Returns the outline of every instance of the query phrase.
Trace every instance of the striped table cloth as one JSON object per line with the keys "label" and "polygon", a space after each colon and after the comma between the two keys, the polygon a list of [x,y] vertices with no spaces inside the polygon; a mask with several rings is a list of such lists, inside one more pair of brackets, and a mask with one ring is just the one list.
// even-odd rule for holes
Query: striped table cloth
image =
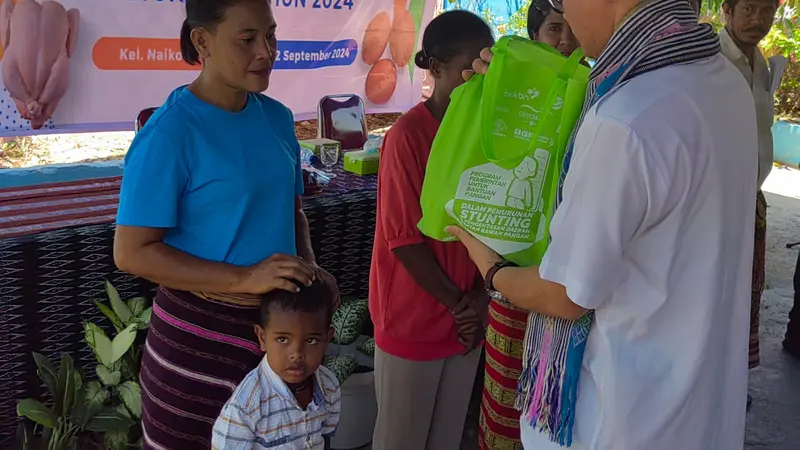
{"label": "striped table cloth", "polygon": [[[121,176],[109,177],[0,189],[0,239],[34,234],[47,231],[72,227],[114,222],[118,205]],[[365,190],[372,191],[377,188],[377,175],[359,176],[344,171],[341,158],[334,171],[336,176],[323,192],[309,197],[316,198],[340,195],[345,193]]]}
{"label": "striped table cloth", "polygon": [[0,189],[0,239],[77,226],[107,223],[115,220],[119,196],[121,176]]}

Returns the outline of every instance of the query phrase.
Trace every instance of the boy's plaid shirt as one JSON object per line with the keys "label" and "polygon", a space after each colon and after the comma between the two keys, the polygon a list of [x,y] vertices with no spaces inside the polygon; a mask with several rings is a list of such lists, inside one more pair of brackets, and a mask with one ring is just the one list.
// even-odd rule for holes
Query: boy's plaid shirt
{"label": "boy's plaid shirt", "polygon": [[325,439],[333,434],[339,422],[341,391],[338,380],[330,370],[321,365],[315,373],[313,400],[305,410],[301,409],[294,396],[286,385],[269,366],[265,357],[256,369],[250,372],[234,392],[231,398],[225,405],[213,428],[212,443],[212,450],[230,450],[262,448],[281,450],[310,449],[323,449]]}

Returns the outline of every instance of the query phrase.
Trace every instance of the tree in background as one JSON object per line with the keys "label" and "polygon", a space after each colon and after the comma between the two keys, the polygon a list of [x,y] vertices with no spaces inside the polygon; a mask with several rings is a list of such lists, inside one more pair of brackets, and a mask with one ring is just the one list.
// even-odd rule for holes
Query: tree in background
{"label": "tree in background", "polygon": [[[507,34],[504,21],[502,15],[496,15],[494,10],[490,7],[487,0],[445,0],[443,5],[444,10],[461,9],[473,12],[485,20],[490,26],[496,36],[501,36]],[[511,7],[511,3],[516,4],[521,0],[505,0],[508,7]]]}
{"label": "tree in background", "polygon": [[[789,59],[789,64],[783,77],[781,85],[775,95],[775,108],[776,116],[783,119],[790,119],[794,121],[800,121],[800,60],[800,18],[798,9],[800,5],[800,0],[781,0],[781,4],[778,10],[775,23],[771,31],[763,41],[761,46],[766,56],[782,55]],[[721,18],[721,0],[705,0],[709,5],[709,12],[714,12],[713,19]]]}

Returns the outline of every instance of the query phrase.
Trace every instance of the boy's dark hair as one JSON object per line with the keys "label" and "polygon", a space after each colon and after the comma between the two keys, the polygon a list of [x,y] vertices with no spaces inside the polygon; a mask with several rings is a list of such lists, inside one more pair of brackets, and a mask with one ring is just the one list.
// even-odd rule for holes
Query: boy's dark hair
{"label": "boy's dark hair", "polygon": [[329,286],[317,279],[309,286],[304,286],[296,282],[300,290],[295,293],[279,289],[274,290],[262,296],[260,308],[260,320],[261,326],[265,328],[268,326],[270,314],[274,307],[286,311],[309,312],[319,312],[324,313],[327,321],[327,325],[330,325],[335,294]]}
{"label": "boy's dark hair", "polygon": [[476,42],[493,42],[494,38],[491,29],[487,23],[477,15],[465,10],[450,10],[436,17],[429,23],[424,32],[421,49],[415,56],[415,66],[425,70],[430,69],[430,59],[435,58],[442,62],[448,62],[458,55],[471,50]]}
{"label": "boy's dark hair", "polygon": [[227,9],[247,0],[185,0],[185,6],[187,19],[183,22],[180,34],[180,45],[182,58],[185,62],[191,65],[196,65],[200,64],[200,57],[191,39],[190,34],[193,29],[202,27],[208,29],[213,30],[215,26],[225,20]]}
{"label": "boy's dark hair", "polygon": [[531,40],[535,40],[538,34],[548,15],[553,11],[553,7],[548,0],[532,0],[529,6],[527,14],[527,31]]}

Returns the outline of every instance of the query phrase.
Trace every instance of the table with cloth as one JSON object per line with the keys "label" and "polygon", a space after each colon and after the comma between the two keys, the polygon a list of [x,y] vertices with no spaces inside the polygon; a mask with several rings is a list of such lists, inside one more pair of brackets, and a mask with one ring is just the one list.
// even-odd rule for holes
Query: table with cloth
{"label": "table with cloth", "polygon": [[[62,352],[71,353],[83,367],[94,368],[94,357],[83,339],[82,321],[88,320],[108,328],[108,322],[95,305],[94,300],[107,301],[102,280],[107,279],[119,290],[123,299],[142,296],[152,299],[155,286],[145,280],[117,271],[113,261],[114,222],[119,194],[121,176],[0,190],[0,448],[9,448],[17,425],[16,404],[20,398],[38,397],[43,391],[31,353],[36,351],[55,359]],[[343,171],[340,163],[336,170],[337,175],[322,193],[304,198],[304,206],[310,225],[312,242],[319,263],[337,277],[342,295],[366,297],[375,220],[376,176],[356,176]]]}

